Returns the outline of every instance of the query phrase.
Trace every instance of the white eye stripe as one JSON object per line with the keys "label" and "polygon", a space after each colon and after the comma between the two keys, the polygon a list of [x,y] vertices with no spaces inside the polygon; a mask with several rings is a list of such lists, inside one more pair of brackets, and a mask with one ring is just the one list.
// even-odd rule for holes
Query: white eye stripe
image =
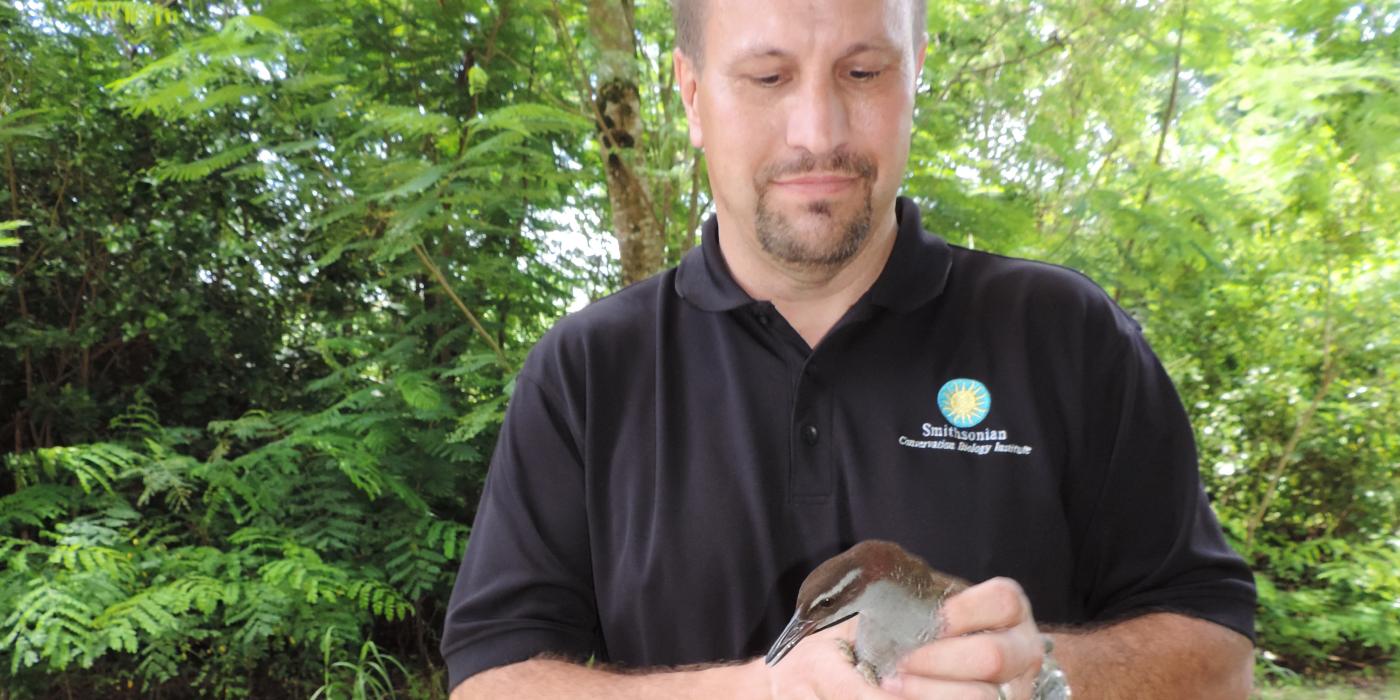
{"label": "white eye stripe", "polygon": [[859,567],[850,571],[834,586],[817,597],[814,601],[819,601],[833,597],[845,588],[860,576],[862,571]]}

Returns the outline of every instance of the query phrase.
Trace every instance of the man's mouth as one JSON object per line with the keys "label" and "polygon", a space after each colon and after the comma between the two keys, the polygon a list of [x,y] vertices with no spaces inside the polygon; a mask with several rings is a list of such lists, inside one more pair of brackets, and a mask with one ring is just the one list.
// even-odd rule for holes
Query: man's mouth
{"label": "man's mouth", "polygon": [[830,196],[841,193],[854,185],[860,178],[854,175],[830,173],[813,173],[784,177],[773,181],[773,185],[784,191],[801,196],[810,197]]}

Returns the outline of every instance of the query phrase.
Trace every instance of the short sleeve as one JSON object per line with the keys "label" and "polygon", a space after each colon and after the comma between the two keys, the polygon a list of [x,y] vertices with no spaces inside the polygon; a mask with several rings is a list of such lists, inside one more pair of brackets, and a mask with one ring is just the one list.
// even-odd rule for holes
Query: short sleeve
{"label": "short sleeve", "polygon": [[482,671],[549,652],[584,659],[600,648],[585,508],[583,472],[575,427],[549,387],[522,372],[507,410],[461,567],[448,607],[441,650],[448,668],[449,688]]}
{"label": "short sleeve", "polygon": [[1171,380],[1134,323],[1114,307],[1117,320],[1114,342],[1105,343],[1104,374],[1086,391],[1087,443],[1093,445],[1086,457],[1091,463],[1105,465],[1086,501],[1093,504],[1083,525],[1074,583],[1093,621],[1114,621],[1156,611],[1174,612],[1218,623],[1253,639],[1256,596],[1252,573],[1228,544],[1201,484],[1196,449],[1188,418]]}

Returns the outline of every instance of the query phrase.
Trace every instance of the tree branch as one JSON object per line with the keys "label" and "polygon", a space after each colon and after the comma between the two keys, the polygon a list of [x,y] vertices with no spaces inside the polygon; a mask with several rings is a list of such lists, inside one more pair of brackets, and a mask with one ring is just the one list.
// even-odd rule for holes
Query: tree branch
{"label": "tree branch", "polygon": [[1323,355],[1320,384],[1311,401],[1295,423],[1295,427],[1270,472],[1268,486],[1258,507],[1247,523],[1244,549],[1247,553],[1251,548],[1257,530],[1262,524],[1275,498],[1283,475],[1302,437],[1308,430],[1320,406],[1340,371],[1335,365],[1333,320],[1329,313],[1324,324]]}
{"label": "tree branch", "polygon": [[[1187,0],[1180,0],[1181,13],[1175,50],[1171,86],[1168,101],[1163,111],[1157,147],[1153,163],[1154,167],[1160,167],[1164,154],[1164,150],[1171,123],[1175,116],[1179,98],[1179,85],[1184,36],[1186,32],[1187,9],[1188,5]],[[1140,206],[1145,207],[1151,199],[1153,184],[1149,179]]]}
{"label": "tree branch", "polygon": [[453,289],[439,268],[432,261],[420,243],[414,243],[413,249],[425,267],[433,276],[442,289],[457,306],[471,324],[479,336],[483,338],[493,351],[502,367],[508,370],[512,369],[508,360],[502,348],[484,327]]}
{"label": "tree branch", "polygon": [[16,172],[13,159],[13,149],[11,145],[7,144],[5,149],[7,176],[11,197],[10,207],[11,211],[10,219],[19,219],[19,197]]}
{"label": "tree branch", "polygon": [[683,234],[682,241],[682,253],[689,251],[695,244],[695,230],[698,224],[699,215],[698,202],[700,179],[700,155],[698,148],[692,155],[690,192],[689,193],[687,227]]}

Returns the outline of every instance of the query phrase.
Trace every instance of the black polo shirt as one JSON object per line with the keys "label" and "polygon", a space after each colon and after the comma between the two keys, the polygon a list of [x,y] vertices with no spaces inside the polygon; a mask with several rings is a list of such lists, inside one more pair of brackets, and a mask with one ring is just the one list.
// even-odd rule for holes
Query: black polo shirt
{"label": "black polo shirt", "polygon": [[450,606],[442,646],[452,685],[479,671],[550,652],[632,666],[676,665],[756,656],[767,649],[792,613],[798,585],[813,566],[864,538],[897,540],[938,568],[977,582],[1000,574],[1020,581],[1042,623],[1107,621],[1155,610],[1173,610],[1219,623],[1253,637],[1253,576],[1226,543],[1201,487],[1191,429],[1171,382],[1134,323],[1093,282],[1067,269],[954,247],[922,230],[916,205],[901,198],[897,241],[881,277],[812,350],[770,303],[754,301],[734,282],[720,253],[714,217],[704,225],[703,242],[674,269],[623,290],[560,321],[535,347],[519,374]]}

